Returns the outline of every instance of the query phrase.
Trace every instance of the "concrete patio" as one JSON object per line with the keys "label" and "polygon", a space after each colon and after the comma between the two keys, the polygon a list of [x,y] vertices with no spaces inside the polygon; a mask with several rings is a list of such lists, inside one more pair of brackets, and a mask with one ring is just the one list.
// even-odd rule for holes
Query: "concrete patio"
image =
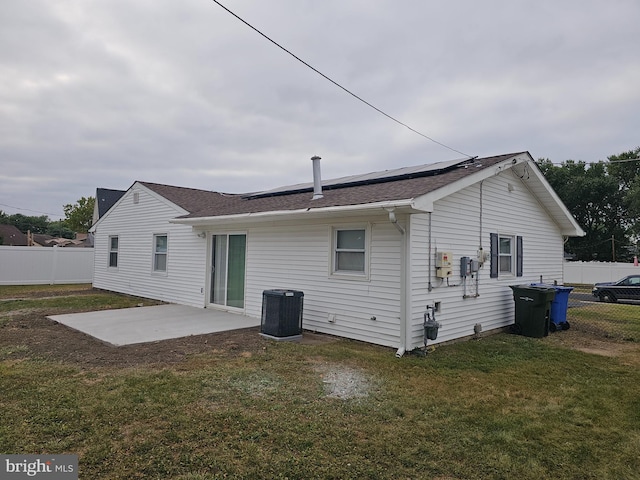
{"label": "concrete patio", "polygon": [[177,338],[260,326],[260,319],[222,311],[171,304],[164,305],[100,311],[49,316],[48,318],[115,346],[119,346]]}

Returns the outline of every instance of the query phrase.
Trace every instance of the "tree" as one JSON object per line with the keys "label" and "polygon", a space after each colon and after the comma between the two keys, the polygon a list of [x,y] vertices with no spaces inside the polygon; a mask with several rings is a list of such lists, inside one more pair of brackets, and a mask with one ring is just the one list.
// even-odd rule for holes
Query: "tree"
{"label": "tree", "polygon": [[67,227],[67,226],[64,220],[50,222],[47,228],[46,234],[55,237],[71,239],[75,238],[75,232]]}
{"label": "tree", "polygon": [[573,254],[577,260],[630,261],[633,256],[640,226],[640,162],[618,162],[622,160],[637,158],[640,149],[609,157],[609,162],[600,162],[592,164],[570,160],[564,162],[559,166],[554,165],[547,159],[540,159],[537,163],[546,178],[586,233],[585,237],[570,238],[566,245],[567,251]]}
{"label": "tree", "polygon": [[625,198],[630,214],[635,217],[636,221],[634,232],[637,237],[640,237],[640,176],[638,176],[635,181],[631,184],[628,192]]}
{"label": "tree", "polygon": [[68,204],[63,206],[65,214],[65,223],[67,227],[76,232],[86,233],[92,225],[93,214],[95,201],[94,197],[82,197],[74,204]]}
{"label": "tree", "polygon": [[608,172],[617,179],[621,189],[624,193],[624,203],[627,208],[629,217],[628,219],[629,227],[637,242],[640,236],[640,146],[635,149],[608,157],[609,161]]}
{"label": "tree", "polygon": [[640,177],[640,147],[637,147],[636,149],[621,153],[617,155],[612,155],[608,157],[609,163],[606,171],[617,180],[624,191],[628,191],[631,187]]}
{"label": "tree", "polygon": [[46,215],[40,216],[26,216],[22,214],[4,215],[3,213],[2,223],[13,225],[18,228],[21,232],[25,234],[29,231],[36,234],[41,234],[45,233],[50,220]]}

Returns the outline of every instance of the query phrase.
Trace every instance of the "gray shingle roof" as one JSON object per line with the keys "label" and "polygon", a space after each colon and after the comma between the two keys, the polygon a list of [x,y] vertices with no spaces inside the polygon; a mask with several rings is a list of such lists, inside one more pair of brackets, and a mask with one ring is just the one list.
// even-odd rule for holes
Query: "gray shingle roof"
{"label": "gray shingle roof", "polygon": [[190,213],[180,218],[192,218],[251,213],[321,208],[339,206],[359,205],[416,198],[450,184],[483,169],[489,168],[521,153],[515,153],[469,160],[449,167],[445,170],[420,172],[413,175],[386,178],[382,175],[378,175],[375,181],[344,185],[338,184],[328,186],[323,191],[324,198],[313,200],[311,190],[306,189],[301,192],[298,188],[288,193],[286,189],[277,189],[278,193],[270,196],[230,194],[144,182],[138,182],[189,212]]}
{"label": "gray shingle roof", "polygon": [[4,224],[0,224],[0,237],[2,237],[2,245],[15,246],[27,246],[27,236],[21,232],[18,228],[13,225]]}
{"label": "gray shingle roof", "polygon": [[96,203],[98,207],[98,218],[102,217],[127,191],[109,189],[103,188],[97,188],[96,193]]}

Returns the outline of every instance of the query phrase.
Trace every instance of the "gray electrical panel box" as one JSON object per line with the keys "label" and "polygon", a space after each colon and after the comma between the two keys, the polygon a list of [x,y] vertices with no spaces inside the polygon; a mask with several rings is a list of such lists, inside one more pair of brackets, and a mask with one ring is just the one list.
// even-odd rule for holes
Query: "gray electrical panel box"
{"label": "gray electrical panel box", "polygon": [[461,258],[460,267],[460,276],[465,277],[470,276],[478,272],[479,268],[479,262],[477,259],[470,257],[466,256]]}

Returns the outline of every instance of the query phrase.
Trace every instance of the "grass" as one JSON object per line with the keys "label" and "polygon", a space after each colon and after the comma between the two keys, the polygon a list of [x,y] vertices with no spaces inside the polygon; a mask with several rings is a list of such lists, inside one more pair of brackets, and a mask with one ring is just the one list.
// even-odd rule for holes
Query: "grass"
{"label": "grass", "polygon": [[0,285],[0,299],[27,296],[32,296],[35,294],[54,294],[58,295],[63,294],[66,292],[76,293],[82,291],[89,291],[93,288],[91,284],[74,284],[52,285],[46,284],[44,285]]}
{"label": "grass", "polygon": [[5,300],[0,300],[0,313],[28,309],[39,309],[46,310],[49,315],[61,310],[89,311],[107,308],[123,308],[136,306],[143,301],[137,297],[119,296],[115,296],[106,292],[98,292],[93,294],[87,294],[80,296],[64,297],[53,297],[38,299],[31,299],[21,298]]}
{"label": "grass", "polygon": [[[345,340],[321,345],[274,343],[249,355],[222,355],[212,350],[172,366],[127,368],[85,367],[56,363],[29,356],[23,344],[12,347],[24,354],[21,360],[0,361],[0,453],[74,453],[80,456],[80,478],[208,480],[222,478],[315,478],[558,479],[640,479],[640,371],[638,364],[567,349],[544,340],[500,334],[480,340],[441,346],[426,357],[395,358],[393,350]],[[371,379],[369,395],[348,400],[327,398],[318,366],[349,366]],[[42,301],[38,309],[62,308]]]}
{"label": "grass", "polygon": [[154,305],[162,302],[126,295],[116,295],[106,291],[94,290],[91,284],[70,284],[68,285],[50,285],[12,286],[0,285],[0,327],[6,323],[13,315],[29,312],[34,313],[41,312],[45,315],[53,315],[61,313],[91,311],[132,307],[141,305]]}

